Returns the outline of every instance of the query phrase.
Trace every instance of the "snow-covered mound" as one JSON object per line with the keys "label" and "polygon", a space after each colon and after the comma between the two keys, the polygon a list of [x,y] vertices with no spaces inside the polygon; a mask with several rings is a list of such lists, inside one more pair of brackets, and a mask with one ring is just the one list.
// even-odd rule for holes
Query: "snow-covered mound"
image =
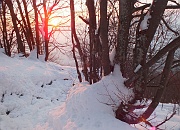
{"label": "snow-covered mound", "polygon": [[[116,104],[118,102],[117,97],[114,93],[118,91],[116,90],[120,88],[123,94],[119,91],[116,95],[127,97],[124,95],[128,94],[128,90],[123,87],[122,83],[123,79],[119,77],[118,79],[115,78],[116,73],[113,74],[105,78],[100,82],[90,86],[87,82],[81,83],[77,83],[74,85],[77,79],[76,72],[74,68],[70,67],[63,67],[53,63],[49,63],[40,61],[34,59],[32,54],[29,58],[25,58],[19,57],[11,58],[3,54],[1,49],[0,54],[0,123],[0,130],[76,130],[111,130],[115,130],[121,128],[128,130],[135,129],[128,125],[114,118],[114,114],[112,105]],[[117,87],[122,86],[121,88]],[[119,76],[119,70],[118,73]]]}
{"label": "snow-covered mound", "polygon": [[[135,128],[115,118],[114,110],[121,101],[131,98],[132,92],[124,87],[123,83],[124,81],[119,70],[119,66],[115,66],[114,72],[108,76],[105,77],[99,82],[90,86],[87,82],[80,83],[78,82],[75,68],[71,67],[60,66],[54,63],[44,62],[35,59],[33,53],[27,58],[20,57],[10,58],[3,54],[3,50],[0,48],[0,130],[134,130]],[[166,128],[172,128],[175,130],[180,130],[179,122],[180,120],[180,115],[176,115],[171,121]],[[155,113],[161,113],[160,117],[156,120],[154,124],[161,119],[166,116],[164,112],[168,112],[171,105],[169,107],[165,107],[165,111],[162,110],[160,105]],[[143,127],[135,126],[141,130],[145,129]]]}
{"label": "snow-covered mound", "polygon": [[111,75],[106,77],[99,82],[90,86],[88,83],[78,84],[71,88],[69,92],[69,94],[65,103],[56,109],[50,112],[50,123],[48,124],[53,124],[52,126],[53,130],[60,130],[58,129],[65,130],[120,130],[118,129],[127,130],[131,130],[135,129],[125,123],[118,120],[115,117],[112,107],[116,104],[121,101],[118,97],[126,98],[130,98],[131,92],[126,89],[123,84],[123,79],[120,74],[118,65],[115,68],[115,73],[111,74]]}
{"label": "snow-covered mound", "polygon": [[24,58],[10,58],[3,54],[1,49],[0,56],[0,130],[33,130],[38,124],[45,123],[48,119],[47,117],[50,110],[62,104],[66,99],[67,92],[74,82],[76,76],[75,73],[74,68],[62,67],[53,63],[47,63],[36,60],[31,60]]}

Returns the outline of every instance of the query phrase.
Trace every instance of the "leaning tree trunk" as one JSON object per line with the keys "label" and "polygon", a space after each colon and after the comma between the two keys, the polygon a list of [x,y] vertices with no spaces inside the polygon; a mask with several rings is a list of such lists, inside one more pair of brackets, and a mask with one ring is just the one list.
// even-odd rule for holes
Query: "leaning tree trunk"
{"label": "leaning tree trunk", "polygon": [[[22,0],[24,6],[25,16],[27,23],[27,31],[32,47],[33,50],[35,46],[34,36],[33,38],[33,32],[31,27],[31,23],[29,18],[29,14],[27,8],[28,10],[27,3],[25,0]],[[35,15],[36,15],[36,14],[35,13]]]}
{"label": "leaning tree trunk", "polygon": [[[148,49],[155,34],[157,27],[158,27],[163,14],[166,8],[168,0],[154,0],[150,9],[148,13],[150,14],[149,23],[149,24],[148,28],[144,30],[145,29],[141,30],[142,29],[138,28],[136,40],[136,46],[134,52],[134,68],[135,70],[138,65],[145,66]],[[143,95],[145,91],[147,83],[147,78],[148,68],[145,69],[144,68],[139,77],[134,83],[134,92],[135,94],[134,101],[131,102],[135,104],[136,100],[141,100],[143,99]]]}
{"label": "leaning tree trunk", "polygon": [[23,13],[21,4],[19,0],[16,0],[19,10],[23,24],[22,29],[23,27],[23,32],[25,36],[27,43],[31,52],[32,49],[32,44],[30,39],[30,35],[29,34],[31,33],[29,33],[27,24]]}
{"label": "leaning tree trunk", "polygon": [[[147,22],[149,22],[147,29],[140,29],[138,26],[136,41],[136,46],[134,52],[135,57],[134,58],[134,68],[136,68],[139,64],[143,66],[144,63],[146,63],[146,57],[148,49],[155,34],[161,20],[164,12],[166,8],[168,1],[169,0],[154,0],[149,11],[148,12],[149,16],[150,16]],[[143,20],[145,18],[141,19]],[[145,16],[141,16],[143,17]]]}
{"label": "leaning tree trunk", "polygon": [[[166,59],[165,66],[162,73],[160,83],[157,90],[156,94],[151,103],[146,110],[141,116],[137,117],[136,117],[130,113],[127,113],[130,111],[135,109],[132,109],[133,106],[136,110],[136,106],[130,105],[128,105],[128,108],[126,104],[121,103],[117,111],[116,112],[116,118],[117,118],[130,124],[136,124],[140,122],[147,122],[147,118],[151,117],[150,116],[154,111],[158,105],[161,99],[167,85],[169,79],[169,75],[171,70],[171,67],[173,62],[174,54],[176,50],[179,47],[175,47],[171,50],[170,50]],[[126,111],[123,110],[126,109]]]}
{"label": "leaning tree trunk", "polygon": [[18,47],[17,50],[18,48],[18,52],[23,53],[25,53],[25,46],[24,46],[22,41],[21,38],[20,33],[18,32],[20,32],[17,25],[17,18],[15,13],[13,9],[13,5],[11,0],[6,0],[5,2],[7,5],[10,11],[10,13],[12,20],[14,29],[16,34]]}
{"label": "leaning tree trunk", "polygon": [[177,48],[176,48],[172,50],[168,53],[168,54],[165,64],[165,66],[162,73],[160,83],[155,96],[152,101],[152,102],[143,114],[142,117],[144,119],[146,119],[150,117],[150,116],[156,108],[158,105],[161,99],[167,85],[169,79],[169,75],[171,70],[172,62],[173,64],[174,54]]}
{"label": "leaning tree trunk", "polygon": [[153,65],[168,52],[178,47],[180,47],[180,36],[178,37],[172,41],[162,49],[150,60],[144,65],[146,66],[143,66],[135,73],[127,80],[125,82],[125,86],[129,87],[127,88],[131,88],[133,87],[132,84],[134,82],[138,79],[143,70],[148,68],[152,66]]}
{"label": "leaning tree trunk", "polygon": [[[151,16],[149,20],[149,27],[145,30],[141,31],[140,29],[137,36],[135,51],[134,64],[134,69],[139,65],[143,66],[131,77],[124,84],[128,87],[133,87],[134,92],[135,94],[134,99],[126,104],[122,103],[120,105],[117,111],[116,112],[116,116],[117,118],[129,123],[133,124],[142,121],[146,120],[152,113],[158,104],[160,99],[162,95],[162,93],[160,93],[160,90],[164,90],[165,87],[167,83],[169,71],[169,66],[171,66],[171,61],[174,54],[174,52],[170,50],[174,49],[179,46],[179,37],[177,38],[168,45],[158,52],[151,60],[146,63],[146,57],[148,50],[150,44],[155,34],[156,30],[159,25],[161,19],[167,5],[168,0],[154,0],[151,7],[149,11],[150,16]],[[136,117],[128,118],[128,114],[130,114],[125,111],[134,111],[134,109],[138,109],[138,107],[143,107],[143,105],[141,106],[136,106],[135,103],[139,100],[143,100],[143,95],[146,88],[147,82],[146,84],[148,70],[150,66],[151,66],[166,54],[169,50],[170,51],[166,61],[170,63],[166,63],[164,71],[162,75],[163,79],[161,79],[161,82],[159,90],[154,99],[152,103],[146,111],[141,117]],[[173,45],[173,47],[171,46],[169,45]],[[128,108],[125,110],[123,109]]]}
{"label": "leaning tree trunk", "polygon": [[2,5],[1,4],[2,8],[2,15],[0,16],[1,18],[2,25],[2,29],[3,43],[6,55],[11,56],[11,46],[9,41],[8,38],[7,28],[5,27],[7,27],[6,16],[6,4],[5,6],[4,2],[1,3]]}

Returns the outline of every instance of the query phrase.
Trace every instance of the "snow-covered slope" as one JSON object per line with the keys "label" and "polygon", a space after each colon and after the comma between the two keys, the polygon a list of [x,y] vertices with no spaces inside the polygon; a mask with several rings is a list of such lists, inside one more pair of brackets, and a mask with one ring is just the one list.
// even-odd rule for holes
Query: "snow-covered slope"
{"label": "snow-covered slope", "polygon": [[[29,58],[12,58],[8,57],[2,53],[2,49],[0,52],[0,130],[89,130],[119,130],[121,127],[124,130],[133,130],[133,128],[127,124],[120,121],[114,118],[113,107],[104,103],[113,103],[107,92],[115,96],[111,99],[118,99],[113,93],[118,90],[116,87],[122,86],[123,78],[116,79],[116,74],[113,74],[106,78],[105,78],[100,82],[91,86],[85,82],[81,84],[77,83],[74,85],[77,79],[75,69],[71,67],[63,67],[53,63],[48,63],[37,60],[34,59],[32,54]],[[128,95],[128,90],[122,87],[122,92]],[[117,100],[113,101],[117,103]]]}
{"label": "snow-covered slope", "polygon": [[[120,100],[126,100],[126,98],[131,98],[132,92],[124,87],[123,82],[124,81],[119,70],[119,66],[115,66],[115,71],[110,75],[105,77],[98,83],[90,85],[86,82],[80,83],[78,82],[75,68],[62,66],[52,63],[40,61],[34,58],[33,54],[28,58],[17,57],[13,58],[8,57],[2,53],[4,51],[0,49],[0,130],[135,130],[135,128],[114,118],[114,110],[120,102]],[[180,116],[176,115],[169,124],[167,128],[173,128],[175,130],[180,130],[180,125],[178,126],[180,120]],[[164,112],[168,112],[171,105],[169,107],[165,107],[165,111],[162,111],[161,106],[157,109],[156,113],[161,117],[156,118],[154,124],[157,124],[156,119],[159,120],[166,116]],[[143,127],[135,126],[141,130],[145,129]]]}
{"label": "snow-covered slope", "polygon": [[48,114],[49,111],[55,107],[61,105],[65,101],[67,93],[69,89],[72,85],[75,77],[74,68],[64,67],[63,68],[58,65],[51,63],[44,63],[40,61],[29,60],[24,58],[10,58],[1,53],[0,54],[0,130],[32,130],[39,123],[46,123]]}
{"label": "snow-covered slope", "polygon": [[[118,104],[119,99],[118,101],[117,95],[124,98],[128,98],[131,92],[126,89],[123,85],[123,81],[124,81],[122,77],[119,77],[120,72],[118,70],[119,66],[115,67],[115,72],[117,72],[111,75],[106,77],[99,82],[90,86],[88,83],[77,84],[70,89],[66,102],[61,106],[54,110],[50,112],[51,122],[50,124],[53,124],[53,130],[59,130],[57,129],[66,130],[120,130],[118,129],[126,130],[130,130],[135,129],[125,123],[118,120],[114,118],[114,114],[112,106],[114,106],[114,104]],[[119,89],[120,91],[117,90]]]}

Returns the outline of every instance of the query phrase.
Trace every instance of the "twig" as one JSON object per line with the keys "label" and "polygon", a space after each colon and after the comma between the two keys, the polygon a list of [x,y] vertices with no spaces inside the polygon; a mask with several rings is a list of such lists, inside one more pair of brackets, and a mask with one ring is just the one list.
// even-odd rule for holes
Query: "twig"
{"label": "twig", "polygon": [[169,116],[171,117],[166,117],[164,121],[157,125],[155,126],[158,127],[162,125],[172,118],[176,113],[176,111],[175,111]]}
{"label": "twig", "polygon": [[180,34],[178,32],[173,30],[168,24],[163,17],[162,20],[165,25],[168,29],[174,33],[175,33],[176,36]]}

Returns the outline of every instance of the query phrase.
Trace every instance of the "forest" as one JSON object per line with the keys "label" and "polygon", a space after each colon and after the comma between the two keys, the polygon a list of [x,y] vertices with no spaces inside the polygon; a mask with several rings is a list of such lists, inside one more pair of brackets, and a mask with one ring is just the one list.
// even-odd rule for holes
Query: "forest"
{"label": "forest", "polygon": [[[114,101],[111,94],[107,91],[107,95],[114,104],[103,103],[114,108],[114,118],[131,125],[136,124],[143,123],[153,128],[153,124],[149,119],[160,103],[168,103],[180,105],[180,15],[180,3],[175,0],[85,0],[20,0],[0,0],[0,47],[4,54],[11,58],[17,56],[27,58],[34,54],[37,60],[41,58],[45,63],[53,62],[62,65],[58,59],[61,55],[65,55],[73,60],[75,69],[77,75],[78,83],[82,83],[87,82],[90,86],[103,81],[105,77],[109,76],[115,73],[119,70],[123,77],[119,76],[119,80],[124,79],[123,86],[132,92],[131,96],[126,99],[122,99],[118,94],[114,93],[118,101]],[[168,121],[177,113],[177,109],[174,107],[172,114],[156,126],[157,129]],[[116,89],[117,93],[122,93],[118,86]],[[138,111],[142,109],[146,109],[139,114]],[[4,92],[0,97],[4,98]]]}

